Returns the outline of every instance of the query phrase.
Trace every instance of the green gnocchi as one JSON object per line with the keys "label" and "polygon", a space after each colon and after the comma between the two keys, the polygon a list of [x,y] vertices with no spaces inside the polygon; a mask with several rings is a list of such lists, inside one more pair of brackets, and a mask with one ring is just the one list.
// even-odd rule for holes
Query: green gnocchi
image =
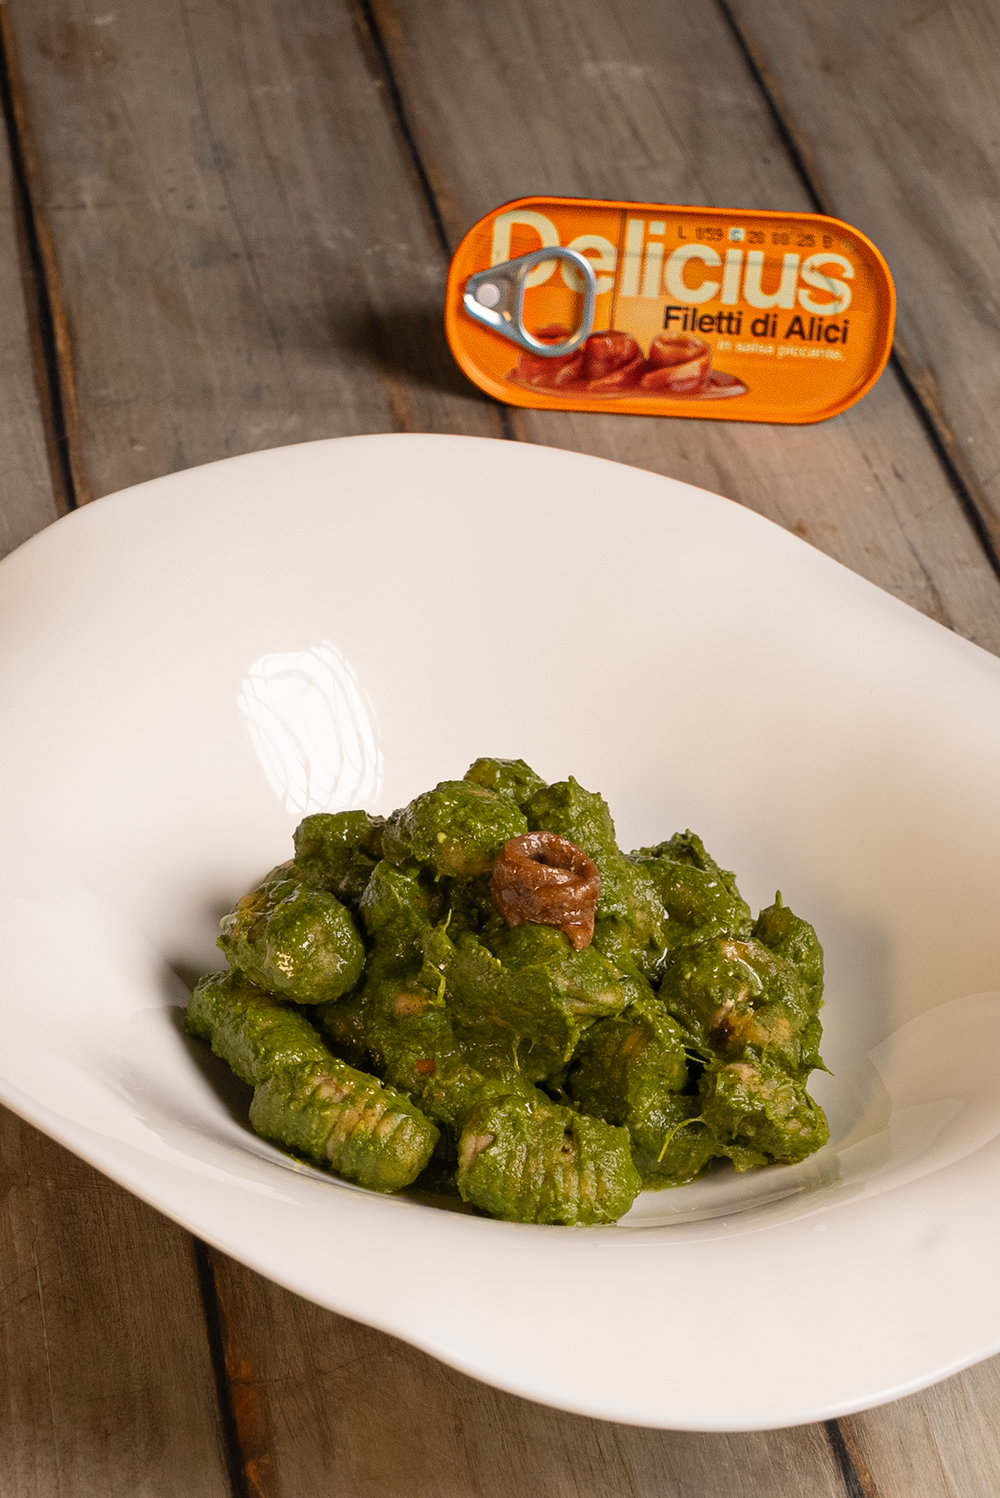
{"label": "green gnocchi", "polygon": [[819,1059],[824,956],[813,928],[777,899],[754,920],[730,873],[719,867],[691,831],[626,855],[618,846],[608,805],[573,779],[548,785],[521,760],[479,759],[460,781],[444,781],[386,819],[360,811],[313,814],[296,829],[293,858],[276,869],[223,920],[219,942],[231,971],[202,978],[190,1001],[187,1024],[254,1089],[250,1124],[288,1151],[376,1191],[434,1184],[482,1212],[509,1221],[571,1225],[615,1222],[643,1189],[684,1185],[725,1159],[737,1170],[801,1161],[828,1140],[827,1120],[805,1086]]}

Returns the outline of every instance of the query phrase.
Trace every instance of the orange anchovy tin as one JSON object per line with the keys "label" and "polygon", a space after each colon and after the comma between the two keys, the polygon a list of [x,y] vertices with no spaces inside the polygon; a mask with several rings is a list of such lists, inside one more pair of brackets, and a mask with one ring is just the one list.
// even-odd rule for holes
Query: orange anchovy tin
{"label": "orange anchovy tin", "polygon": [[506,403],[527,407],[808,424],[835,415],[859,400],[877,380],[890,354],[896,297],[888,265],[871,241],[847,224],[821,214],[726,210],[584,199],[527,198],[502,206],[483,218],[464,236],[451,262],[446,297],[446,329],[452,352],[465,373],[482,389]]}

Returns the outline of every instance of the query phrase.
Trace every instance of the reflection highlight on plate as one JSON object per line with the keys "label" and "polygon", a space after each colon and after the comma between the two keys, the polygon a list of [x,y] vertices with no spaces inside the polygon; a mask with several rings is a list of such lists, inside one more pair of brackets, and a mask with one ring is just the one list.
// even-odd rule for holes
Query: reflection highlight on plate
{"label": "reflection highlight on plate", "polygon": [[360,807],[377,797],[382,786],[383,764],[377,718],[351,664],[331,642],[327,640],[306,650],[263,655],[251,666],[240,690],[239,705],[269,784],[286,809],[295,816]]}

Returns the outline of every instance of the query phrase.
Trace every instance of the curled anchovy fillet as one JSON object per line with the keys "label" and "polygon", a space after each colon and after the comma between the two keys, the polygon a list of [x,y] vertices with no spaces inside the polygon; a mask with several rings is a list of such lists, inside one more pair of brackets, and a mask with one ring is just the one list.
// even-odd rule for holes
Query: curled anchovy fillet
{"label": "curled anchovy fillet", "polygon": [[709,345],[702,340],[690,337],[659,334],[651,343],[648,356],[648,370],[639,382],[643,389],[661,390],[680,395],[700,390],[709,371],[711,352]]}
{"label": "curled anchovy fillet", "polygon": [[593,940],[596,906],[601,887],[600,875],[594,862],[579,847],[554,833],[537,830],[509,839],[493,868],[490,889],[494,903],[509,925],[516,926],[526,921],[555,926],[563,931],[576,950],[581,950]]}

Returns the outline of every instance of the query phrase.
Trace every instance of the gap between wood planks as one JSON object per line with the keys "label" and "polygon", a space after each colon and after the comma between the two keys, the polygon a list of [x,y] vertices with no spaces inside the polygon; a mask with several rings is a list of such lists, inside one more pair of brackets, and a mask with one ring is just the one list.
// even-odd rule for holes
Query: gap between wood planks
{"label": "gap between wood planks", "polygon": [[849,1498],[879,1498],[878,1490],[847,1421],[829,1420],[823,1423],[840,1475]]}
{"label": "gap between wood planks", "polygon": [[[393,70],[388,50],[370,0],[348,0],[362,52],[374,80],[388,103],[390,113],[403,153],[409,162],[421,197],[446,264],[450,259],[455,247],[449,241],[442,213],[421,155],[407,113],[398,81]],[[501,436],[507,440],[519,440],[509,407],[497,401],[497,412]]]}
{"label": "gap between wood planks", "polygon": [[[966,460],[947,420],[936,384],[929,372],[920,368],[902,339],[895,337],[891,361],[911,403],[995,573],[1000,577],[1000,524],[972,468]],[[729,0],[715,0],[770,111],[787,152],[816,211],[835,217],[839,216],[823,182],[820,167],[808,135],[800,129],[779,82],[768,63],[765,49],[744,21],[736,15]]]}
{"label": "gap between wood planks", "polygon": [[211,1249],[196,1237],[192,1242],[195,1266],[205,1319],[206,1334],[214,1377],[227,1471],[232,1498],[257,1498],[261,1491],[259,1484],[251,1481],[244,1444],[241,1438],[224,1312],[217,1286]]}
{"label": "gap between wood planks", "polygon": [[[8,5],[0,2],[0,99],[8,134],[17,201],[25,295],[31,331],[36,381],[44,419],[54,489],[63,514],[93,498],[84,468],[70,344],[62,302],[54,245],[42,199],[41,181]],[[216,1388],[232,1498],[255,1498],[262,1490],[258,1468],[263,1456],[240,1418],[238,1378],[227,1342],[225,1316],[216,1281],[210,1248],[195,1238],[192,1243]],[[1000,527],[957,447],[936,393],[898,341],[893,356],[900,378],[993,567],[1000,576]],[[368,64],[380,87],[404,153],[410,164],[444,259],[451,253],[440,207],[412,131],[401,92],[370,0],[348,0]],[[761,49],[724,0],[716,1],[772,114],[790,158],[818,211],[833,213],[808,139],[798,128]],[[848,1498],[878,1498],[877,1488],[847,1422],[832,1420],[823,1423]],[[508,407],[498,407],[504,437],[518,439]]]}
{"label": "gap between wood planks", "polygon": [[82,462],[79,415],[76,400],[69,340],[62,303],[54,245],[38,186],[40,179],[9,7],[0,2],[0,99],[7,133],[14,188],[19,248],[35,378],[47,446],[53,489],[58,510],[64,514],[93,498]]}

